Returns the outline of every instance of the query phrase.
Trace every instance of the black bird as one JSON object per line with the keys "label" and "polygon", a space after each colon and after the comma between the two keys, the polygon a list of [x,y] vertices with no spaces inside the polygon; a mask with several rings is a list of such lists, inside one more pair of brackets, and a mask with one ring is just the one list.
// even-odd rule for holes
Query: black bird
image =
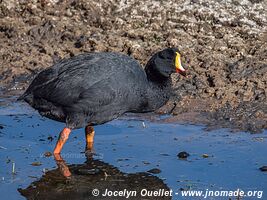
{"label": "black bird", "polygon": [[50,68],[41,71],[29,86],[25,93],[18,100],[24,100],[39,112],[43,116],[66,123],[66,127],[61,132],[56,146],[54,150],[54,154],[59,154],[69,135],[72,129],[85,127],[87,146],[92,146],[94,135],[94,130],[92,126],[102,124],[112,120],[127,112],[133,112],[137,113],[154,111],[164,105],[171,95],[171,80],[170,75],[176,71],[185,76],[185,71],[181,64],[180,55],[177,48],[168,48],[154,54],[143,70],[141,66],[135,59],[123,54],[111,52],[95,52],[78,55],[61,61]]}

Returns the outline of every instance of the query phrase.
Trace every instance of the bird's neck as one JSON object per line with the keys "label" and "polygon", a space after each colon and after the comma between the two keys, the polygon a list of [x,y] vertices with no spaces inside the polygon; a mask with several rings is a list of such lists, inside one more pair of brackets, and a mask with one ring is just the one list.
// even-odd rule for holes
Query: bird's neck
{"label": "bird's neck", "polygon": [[171,79],[170,77],[166,77],[162,76],[156,71],[149,70],[149,68],[147,68],[146,71],[147,77],[149,84],[149,86],[147,92],[148,106],[150,110],[155,110],[163,106],[169,99],[171,95],[171,85],[172,87]]}

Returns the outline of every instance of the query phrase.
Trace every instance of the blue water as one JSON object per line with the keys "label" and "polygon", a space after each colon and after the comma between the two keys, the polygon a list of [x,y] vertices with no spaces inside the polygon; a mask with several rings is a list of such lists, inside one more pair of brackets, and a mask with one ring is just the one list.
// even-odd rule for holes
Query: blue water
{"label": "blue water", "polygon": [[[194,190],[235,190],[239,188],[245,191],[252,190],[263,191],[263,199],[267,199],[267,173],[259,171],[259,167],[267,164],[267,131],[261,134],[252,134],[241,132],[233,133],[226,129],[222,129],[208,132],[204,130],[204,126],[173,124],[146,121],[138,119],[132,119],[122,118],[94,128],[96,132],[94,148],[96,154],[96,158],[115,166],[125,173],[143,172],[158,167],[162,172],[156,176],[162,179],[174,192],[179,192],[180,188]],[[25,188],[32,182],[41,177],[44,171],[56,168],[56,164],[53,157],[44,157],[43,154],[48,151],[52,152],[58,135],[64,124],[44,118],[25,104],[3,99],[0,103],[0,123],[3,127],[0,131],[0,189],[1,199],[24,199],[16,189]],[[73,131],[62,152],[65,161],[70,164],[80,164],[85,162],[84,150],[85,142],[83,129]],[[181,160],[177,158],[177,154],[182,151],[187,151],[190,155],[187,160]],[[41,166],[31,166],[32,162],[41,162]],[[12,173],[12,167],[15,163],[15,174]],[[209,158],[203,158],[202,154],[208,154]],[[179,196],[173,196],[173,199],[183,199]],[[50,135],[55,140],[49,141]],[[258,199],[255,197],[243,199]]]}

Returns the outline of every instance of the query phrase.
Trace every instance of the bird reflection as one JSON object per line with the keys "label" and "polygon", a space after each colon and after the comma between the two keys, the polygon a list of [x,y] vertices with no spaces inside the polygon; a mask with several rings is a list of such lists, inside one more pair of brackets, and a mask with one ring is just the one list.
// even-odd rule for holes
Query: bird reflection
{"label": "bird reflection", "polygon": [[[55,161],[58,167],[58,169],[63,176],[67,178],[71,178],[71,173],[68,166],[65,161],[61,156],[60,154],[53,154],[54,156]],[[87,159],[87,161],[89,160],[93,160],[93,156],[95,153],[94,154],[93,142],[87,142],[86,145],[85,151],[85,155]]]}
{"label": "bird reflection", "polygon": [[[86,157],[86,162],[82,164],[73,164],[67,165],[63,158],[59,154],[55,154],[54,158],[58,167],[59,168],[48,171],[38,180],[33,182],[25,189],[18,189],[21,195],[28,199],[46,199],[50,200],[59,199],[103,199],[125,199],[126,197],[103,196],[106,191],[136,191],[136,196],[130,196],[129,199],[155,199],[154,196],[142,198],[140,194],[142,189],[154,191],[158,190],[171,191],[162,180],[157,177],[145,172],[139,173],[130,173],[130,174],[122,172],[117,168],[109,164],[97,159],[94,159],[95,154],[93,148],[93,144],[87,146],[85,153]],[[92,191],[97,188],[100,192],[98,196],[94,196]],[[156,199],[171,199],[170,195],[169,196],[156,197]]]}

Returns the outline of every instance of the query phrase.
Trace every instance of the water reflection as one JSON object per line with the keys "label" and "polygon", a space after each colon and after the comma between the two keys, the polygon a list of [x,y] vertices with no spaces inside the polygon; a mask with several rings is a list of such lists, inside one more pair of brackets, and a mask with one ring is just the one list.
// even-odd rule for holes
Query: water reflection
{"label": "water reflection", "polygon": [[[167,186],[160,178],[147,173],[141,173],[129,174],[121,172],[119,169],[109,164],[95,158],[94,160],[92,151],[86,151],[86,162],[82,164],[75,164],[67,165],[60,155],[55,155],[55,160],[57,164],[58,168],[47,172],[38,180],[31,183],[27,188],[17,190],[27,199],[77,199],[124,199],[128,196],[129,199],[155,199],[156,196],[148,196],[142,197],[141,194],[142,189],[145,195],[144,188],[148,191],[159,191],[163,194],[165,191],[167,195],[170,189]],[[107,196],[103,196],[108,192],[108,194],[119,195],[111,192],[112,191],[121,191],[121,197]],[[171,199],[171,196],[158,196],[156,199]],[[94,189],[98,189],[99,195],[94,197],[92,193]]]}

